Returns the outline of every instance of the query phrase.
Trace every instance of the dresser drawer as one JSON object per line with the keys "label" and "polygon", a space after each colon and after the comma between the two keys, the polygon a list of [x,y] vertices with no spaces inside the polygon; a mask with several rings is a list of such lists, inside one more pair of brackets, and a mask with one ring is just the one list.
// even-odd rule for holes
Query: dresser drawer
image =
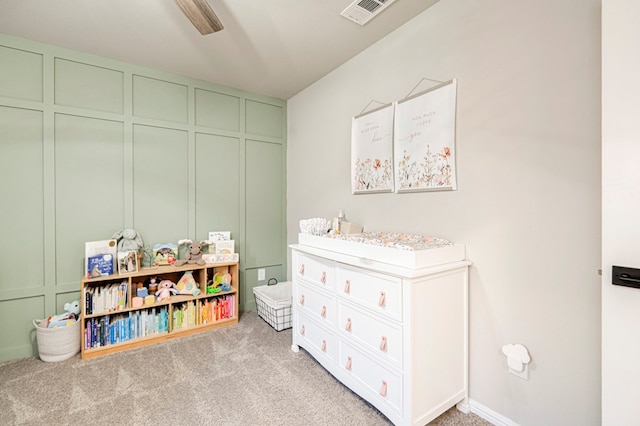
{"label": "dresser drawer", "polygon": [[389,407],[402,416],[403,396],[403,382],[401,374],[393,369],[388,368],[377,362],[372,358],[366,355],[354,346],[340,339],[339,342],[339,357],[338,361],[339,367],[348,380],[356,381],[371,396],[364,399],[371,400],[375,400]]}
{"label": "dresser drawer", "polygon": [[326,362],[335,363],[337,352],[336,339],[335,334],[329,331],[312,320],[304,314],[297,312],[293,332],[296,333],[296,339],[299,345],[303,347],[321,362]]}
{"label": "dresser drawer", "polygon": [[296,310],[305,314],[328,326],[335,327],[337,317],[335,296],[327,294],[318,290],[316,286],[297,281],[295,287],[294,301]]}
{"label": "dresser drawer", "polygon": [[332,290],[334,289],[335,277],[335,262],[305,254],[299,254],[295,257],[294,264],[294,273],[296,277],[316,286]]}
{"label": "dresser drawer", "polygon": [[338,264],[336,271],[336,290],[338,295],[346,299],[371,309],[375,312],[398,321],[402,321],[402,281],[398,278],[354,268],[347,265]]}
{"label": "dresser drawer", "polygon": [[368,352],[389,362],[398,368],[402,368],[402,328],[388,321],[382,321],[374,316],[344,302],[338,303],[338,325],[339,335],[343,338],[350,339],[358,342],[365,347]]}

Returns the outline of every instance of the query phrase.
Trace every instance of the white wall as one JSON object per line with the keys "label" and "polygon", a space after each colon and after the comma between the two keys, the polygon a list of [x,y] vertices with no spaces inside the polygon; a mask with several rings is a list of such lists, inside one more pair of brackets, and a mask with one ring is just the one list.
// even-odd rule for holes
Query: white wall
{"label": "white wall", "polygon": [[[600,266],[600,0],[543,0],[535,2],[500,0],[442,0],[428,10],[288,101],[288,242],[296,242],[299,219],[314,217],[331,217],[344,208],[347,218],[372,230],[431,234],[467,244],[469,259],[474,262],[470,278],[470,395],[473,401],[521,425],[587,425],[600,423],[600,281],[596,271]],[[423,77],[440,80],[458,78],[457,143],[458,191],[428,193],[351,195],[350,187],[350,121],[371,101],[388,102],[404,98]],[[508,374],[500,348],[508,342],[527,345],[533,358],[529,382]]]}
{"label": "white wall", "polygon": [[623,0],[604,0],[602,8],[602,225],[602,262],[603,266],[602,289],[602,425],[618,426],[639,424],[640,408],[638,397],[640,393],[640,341],[637,336],[640,325],[640,290],[611,285],[611,265],[640,268],[640,226],[639,222],[640,200],[640,169],[637,164],[640,157],[640,80],[638,76],[640,72],[640,30],[637,19],[640,14],[640,3]]}

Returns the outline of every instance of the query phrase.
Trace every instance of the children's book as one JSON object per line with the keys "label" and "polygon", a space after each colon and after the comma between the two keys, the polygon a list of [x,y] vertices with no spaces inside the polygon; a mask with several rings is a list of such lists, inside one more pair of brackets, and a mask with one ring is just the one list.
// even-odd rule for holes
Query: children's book
{"label": "children's book", "polygon": [[178,258],[178,249],[177,245],[170,243],[165,244],[155,244],[152,249],[153,249],[153,261],[154,265],[170,265],[175,263]]}
{"label": "children's book", "polygon": [[230,254],[235,253],[235,251],[234,240],[223,240],[221,241],[217,241],[215,246],[215,250],[216,254]]}
{"label": "children's book", "polygon": [[115,270],[115,262],[117,250],[117,242],[114,238],[110,240],[106,240],[87,242],[85,244],[85,275],[89,278],[112,275]]}

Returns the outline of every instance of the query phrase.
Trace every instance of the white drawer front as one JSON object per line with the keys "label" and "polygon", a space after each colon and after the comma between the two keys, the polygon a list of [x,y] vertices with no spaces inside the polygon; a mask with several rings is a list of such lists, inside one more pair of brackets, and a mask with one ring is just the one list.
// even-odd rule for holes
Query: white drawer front
{"label": "white drawer front", "polygon": [[294,301],[296,310],[303,312],[307,315],[328,326],[335,327],[337,317],[336,308],[336,304],[334,296],[330,296],[315,289],[313,285],[305,284],[297,281]]}
{"label": "white drawer front", "polygon": [[361,310],[348,305],[347,303],[341,302],[338,308],[338,315],[339,333],[347,338],[355,340],[366,347],[371,353],[382,358],[401,369],[402,365],[402,328],[387,321],[383,321]]}
{"label": "white drawer front", "polygon": [[334,290],[335,274],[335,262],[305,254],[297,254],[294,266],[294,272],[297,278],[305,280],[305,281],[323,288]]}
{"label": "white drawer front", "polygon": [[376,312],[399,321],[402,321],[402,281],[398,278],[393,277],[350,267],[349,265],[338,264],[336,275],[337,279],[336,284],[337,293],[344,298],[372,309]]}
{"label": "white drawer front", "polygon": [[335,335],[317,324],[302,313],[297,313],[296,328],[292,331],[296,334],[300,344],[317,358],[322,357],[326,361],[335,362],[337,351]]}
{"label": "white drawer front", "polygon": [[342,340],[339,340],[339,358],[338,363],[341,370],[365,387],[371,398],[383,403],[388,406],[401,415],[403,398],[402,377],[399,372],[387,368],[376,362],[370,357],[365,355],[353,346]]}

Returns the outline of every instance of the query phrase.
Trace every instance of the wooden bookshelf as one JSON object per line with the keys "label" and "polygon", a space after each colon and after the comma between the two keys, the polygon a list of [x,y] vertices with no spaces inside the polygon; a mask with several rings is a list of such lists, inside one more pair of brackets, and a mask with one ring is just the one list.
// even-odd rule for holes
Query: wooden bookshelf
{"label": "wooden bookshelf", "polygon": [[[137,272],[128,274],[115,274],[103,277],[81,279],[81,358],[87,359],[181,337],[211,329],[237,324],[239,316],[238,262],[225,262],[204,265],[186,264],[178,267],[171,265],[143,268]],[[177,283],[187,271],[191,271],[200,291],[198,295],[188,294],[176,294],[167,299],[138,307],[133,307],[132,301],[137,295],[138,282],[146,286],[152,277],[157,277],[157,282],[167,279]],[[216,273],[231,274],[231,290],[207,294],[207,283],[212,281]],[[101,295],[110,289],[121,289],[117,296],[106,301],[106,296]],[[104,304],[98,305],[98,297],[103,297]],[[105,308],[95,313],[95,306]],[[89,301],[86,294],[91,294]]]}

